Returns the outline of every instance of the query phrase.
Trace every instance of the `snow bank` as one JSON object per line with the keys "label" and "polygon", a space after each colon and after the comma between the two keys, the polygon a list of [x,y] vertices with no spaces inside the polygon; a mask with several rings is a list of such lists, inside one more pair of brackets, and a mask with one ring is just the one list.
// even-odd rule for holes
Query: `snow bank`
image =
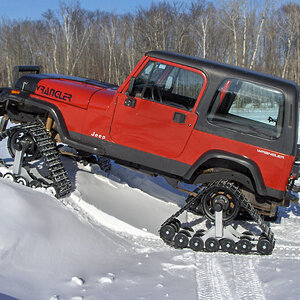
{"label": "snow bank", "polygon": [[[34,299],[34,295],[39,295],[36,299],[50,299],[49,291],[53,290],[53,294],[74,277],[87,277],[109,267],[115,265],[116,257],[120,256],[123,251],[121,242],[115,237],[113,242],[105,234],[105,229],[98,231],[89,224],[82,224],[77,217],[54,198],[46,194],[40,193],[18,185],[0,180],[1,200],[0,221],[0,291],[5,294],[25,299],[24,295],[28,295],[27,299]],[[48,286],[44,294],[40,287]]]}

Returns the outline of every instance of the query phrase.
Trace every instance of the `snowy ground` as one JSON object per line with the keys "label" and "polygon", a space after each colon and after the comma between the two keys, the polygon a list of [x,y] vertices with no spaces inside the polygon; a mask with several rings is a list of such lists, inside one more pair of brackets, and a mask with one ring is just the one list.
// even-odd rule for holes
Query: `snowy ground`
{"label": "snowy ground", "polygon": [[[73,191],[69,197],[59,200],[43,192],[34,190],[0,179],[1,204],[0,217],[0,300],[5,299],[55,300],[68,299],[78,300],[83,299],[258,299],[300,299],[300,205],[280,210],[280,221],[272,225],[277,241],[275,250],[271,256],[264,257],[256,255],[243,256],[221,253],[196,253],[189,250],[175,250],[168,247],[159,239],[157,231],[161,223],[184,203],[185,196],[169,187],[161,177],[151,178],[114,165],[110,174],[105,174],[96,166],[87,166],[79,165],[68,159],[63,159],[73,184]],[[3,141],[0,145],[0,157],[8,157]]]}

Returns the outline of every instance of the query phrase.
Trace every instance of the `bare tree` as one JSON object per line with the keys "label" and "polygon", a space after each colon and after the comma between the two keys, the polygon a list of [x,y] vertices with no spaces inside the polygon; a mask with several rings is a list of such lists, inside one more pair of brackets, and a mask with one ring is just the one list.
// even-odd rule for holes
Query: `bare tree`
{"label": "bare tree", "polygon": [[2,19],[1,29],[1,33],[0,38],[3,49],[4,55],[4,62],[6,73],[8,85],[11,86],[12,82],[12,66],[10,56],[10,48],[11,29],[12,26],[10,22],[6,20]]}
{"label": "bare tree", "polygon": [[238,53],[238,32],[240,32],[239,25],[240,20],[241,16],[240,10],[244,3],[244,0],[229,0],[227,1],[223,1],[223,4],[222,9],[224,12],[224,16],[220,19],[224,26],[232,33],[233,45],[232,49],[233,51],[233,62],[236,66],[237,65],[239,64]]}
{"label": "bare tree", "polygon": [[[281,76],[283,77],[287,77],[287,74],[290,60],[294,51],[297,56],[299,60],[299,46],[300,48],[299,39],[299,22],[300,24],[299,17],[300,7],[295,4],[289,4],[291,5],[286,5],[282,7],[279,11],[279,16],[278,25],[280,29],[282,44],[283,55],[283,59],[284,63],[283,64]],[[296,77],[298,80],[298,75]]]}
{"label": "bare tree", "polygon": [[256,35],[256,40],[254,49],[251,60],[249,68],[252,69],[253,69],[254,64],[256,56],[258,49],[259,43],[261,36],[262,31],[264,23],[265,23],[266,16],[269,5],[269,1],[268,0],[264,0],[264,6],[263,11],[259,25],[259,27],[258,31]]}
{"label": "bare tree", "polygon": [[196,36],[197,54],[197,55],[201,55],[204,58],[208,57],[207,56],[208,49],[209,29],[209,23],[211,22],[212,18],[213,10],[211,6],[204,1],[200,1],[198,0],[198,2],[196,2],[192,3],[191,8],[191,13],[192,19],[191,26],[191,30],[194,34]]}

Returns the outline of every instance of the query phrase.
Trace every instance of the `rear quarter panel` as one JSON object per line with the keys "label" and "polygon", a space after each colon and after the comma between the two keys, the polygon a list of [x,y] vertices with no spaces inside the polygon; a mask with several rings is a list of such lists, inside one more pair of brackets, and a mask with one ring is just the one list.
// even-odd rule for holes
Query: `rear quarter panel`
{"label": "rear quarter panel", "polygon": [[252,145],[229,139],[204,132],[198,130],[194,130],[184,151],[181,156],[181,160],[187,164],[194,165],[200,157],[209,151],[213,150],[218,151],[224,151],[248,158],[254,162],[259,168],[266,186],[281,191],[285,191],[288,180],[295,157],[291,156]]}

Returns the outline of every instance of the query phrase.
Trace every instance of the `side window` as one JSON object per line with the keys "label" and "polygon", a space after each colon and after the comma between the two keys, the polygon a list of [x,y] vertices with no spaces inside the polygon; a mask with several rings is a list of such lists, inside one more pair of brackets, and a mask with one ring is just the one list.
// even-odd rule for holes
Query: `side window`
{"label": "side window", "polygon": [[163,104],[186,110],[192,110],[204,83],[204,78],[198,73],[176,67],[162,63],[150,61],[144,68],[136,78],[132,91],[132,96],[159,102]]}
{"label": "side window", "polygon": [[241,80],[233,79],[228,79],[223,82],[217,92],[208,114],[208,120],[212,123],[245,133],[270,139],[275,139],[280,137],[283,124],[284,97],[281,92],[268,87]]}

